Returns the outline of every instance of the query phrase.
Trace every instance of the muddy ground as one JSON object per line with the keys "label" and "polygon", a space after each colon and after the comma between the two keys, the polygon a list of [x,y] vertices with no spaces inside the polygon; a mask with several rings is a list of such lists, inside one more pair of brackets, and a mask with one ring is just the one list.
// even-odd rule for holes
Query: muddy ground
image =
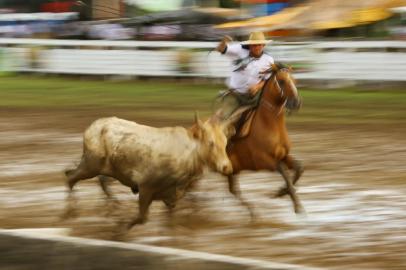
{"label": "muddy ground", "polygon": [[[179,203],[170,227],[163,203],[153,202],[148,223],[133,228],[121,241],[174,247],[251,258],[339,269],[406,269],[406,145],[404,141],[404,130],[396,126],[379,127],[374,125],[357,127],[308,125],[298,126],[289,126],[294,155],[305,163],[306,170],[298,185],[299,194],[308,216],[295,216],[289,197],[275,199],[271,197],[283,183],[282,178],[274,172],[244,173],[239,178],[244,197],[255,206],[258,219],[252,223],[247,212],[227,191],[225,179],[213,174],[207,174],[192,193]],[[74,165],[80,157],[82,144],[81,131],[98,116],[113,114],[152,125],[160,126],[174,124],[154,119],[134,119],[128,111],[102,112],[90,109],[86,111],[7,109],[0,111],[0,228],[66,227],[71,229],[71,235],[104,239],[114,239],[118,222],[133,217],[137,211],[137,198],[127,188],[112,182],[112,190],[120,202],[116,211],[107,217],[104,197],[95,179],[80,183],[77,187],[79,217],[68,220],[59,219],[64,209],[65,191],[63,170]]]}

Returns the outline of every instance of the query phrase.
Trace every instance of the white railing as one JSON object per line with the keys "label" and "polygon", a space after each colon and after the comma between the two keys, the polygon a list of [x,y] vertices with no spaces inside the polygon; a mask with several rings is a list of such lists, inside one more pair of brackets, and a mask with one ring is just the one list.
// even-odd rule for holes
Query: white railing
{"label": "white railing", "polygon": [[[0,70],[6,71],[74,74],[150,76],[176,77],[185,76],[219,78],[226,78],[230,72],[230,59],[211,50],[216,46],[216,42],[182,42],[124,41],[56,40],[34,39],[0,39]],[[318,42],[296,43],[275,43],[267,49],[276,60],[300,67],[294,76],[299,79],[322,80],[351,80],[374,81],[406,81],[406,42],[400,41],[359,41],[355,42]]]}

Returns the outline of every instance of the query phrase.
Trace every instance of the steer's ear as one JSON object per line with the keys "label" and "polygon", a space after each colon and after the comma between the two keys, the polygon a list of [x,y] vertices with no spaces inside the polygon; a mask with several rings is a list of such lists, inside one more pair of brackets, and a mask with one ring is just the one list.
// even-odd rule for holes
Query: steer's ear
{"label": "steer's ear", "polygon": [[197,139],[201,139],[203,137],[204,129],[204,125],[203,123],[199,118],[198,114],[195,110],[195,118],[194,122],[195,122],[191,130],[192,130],[193,137]]}

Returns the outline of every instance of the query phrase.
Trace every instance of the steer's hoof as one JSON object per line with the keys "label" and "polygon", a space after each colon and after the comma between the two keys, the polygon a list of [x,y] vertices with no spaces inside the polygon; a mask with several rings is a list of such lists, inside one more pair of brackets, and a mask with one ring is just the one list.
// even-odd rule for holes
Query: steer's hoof
{"label": "steer's hoof", "polygon": [[106,201],[105,205],[103,205],[104,212],[104,216],[108,217],[113,215],[120,206],[122,204],[116,199],[112,199],[107,201]]}
{"label": "steer's hoof", "polygon": [[257,214],[252,210],[250,208],[249,212],[250,216],[250,222],[251,224],[255,224],[257,222],[258,218]]}
{"label": "steer's hoof", "polygon": [[62,221],[78,217],[78,215],[79,215],[77,210],[73,209],[66,209],[60,216],[60,220],[62,220]]}

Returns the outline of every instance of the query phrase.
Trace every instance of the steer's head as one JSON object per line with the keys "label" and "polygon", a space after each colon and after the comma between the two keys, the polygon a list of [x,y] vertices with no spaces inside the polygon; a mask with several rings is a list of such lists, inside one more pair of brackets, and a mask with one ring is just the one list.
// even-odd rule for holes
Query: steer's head
{"label": "steer's head", "polygon": [[195,118],[195,123],[192,129],[193,137],[199,141],[200,150],[199,153],[202,160],[207,164],[209,168],[220,173],[227,175],[232,173],[232,165],[228,157],[226,152],[227,138],[224,132],[224,128],[223,124],[219,121],[215,119],[210,119],[204,122],[199,119],[196,113]]}

